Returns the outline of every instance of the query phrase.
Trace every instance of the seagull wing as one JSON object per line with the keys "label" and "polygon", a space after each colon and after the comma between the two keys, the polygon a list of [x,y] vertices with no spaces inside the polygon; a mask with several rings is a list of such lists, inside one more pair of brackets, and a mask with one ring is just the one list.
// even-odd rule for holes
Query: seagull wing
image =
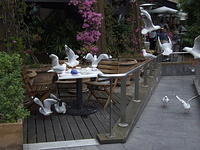
{"label": "seagull wing", "polygon": [[51,105],[57,103],[57,101],[56,100],[51,98],[48,98],[43,101],[44,105],[44,108],[49,109],[50,109]]}
{"label": "seagull wing", "polygon": [[198,50],[199,54],[200,52],[200,34],[199,36],[195,38],[194,43],[193,49]]}
{"label": "seagull wing", "polygon": [[109,59],[109,56],[106,54],[100,54],[96,61],[96,65],[103,59]]}
{"label": "seagull wing", "polygon": [[154,26],[150,15],[146,10],[141,10],[142,14],[142,16],[145,16],[143,18],[145,25],[146,28],[152,28]]}
{"label": "seagull wing", "polygon": [[187,103],[182,99],[176,95],[176,98],[183,104]]}
{"label": "seagull wing", "polygon": [[44,105],[43,104],[39,99],[40,98],[35,97],[33,100],[33,101],[44,109]]}
{"label": "seagull wing", "polygon": [[172,42],[170,37],[168,36],[167,36],[169,40],[169,44],[171,45],[172,48]]}
{"label": "seagull wing", "polygon": [[197,96],[194,96],[187,101],[188,103],[192,100],[198,97],[199,97],[199,95],[195,95]]}
{"label": "seagull wing", "polygon": [[75,55],[74,51],[71,49],[66,45],[65,44],[65,49],[68,59],[68,61],[69,63],[76,60],[79,56],[77,55]]}
{"label": "seagull wing", "polygon": [[90,53],[88,53],[85,57],[86,60],[93,62],[94,60],[94,58],[92,54]]}

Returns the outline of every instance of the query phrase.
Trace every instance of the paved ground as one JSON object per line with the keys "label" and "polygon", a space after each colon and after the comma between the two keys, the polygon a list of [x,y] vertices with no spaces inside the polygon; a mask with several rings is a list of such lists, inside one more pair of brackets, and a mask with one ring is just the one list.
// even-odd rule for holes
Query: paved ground
{"label": "paved ground", "polygon": [[[180,98],[188,99],[197,94],[193,85],[193,76],[184,76],[180,77],[176,76],[170,77],[166,77],[162,77],[160,82],[157,87],[149,102],[142,115],[129,137],[127,142],[124,144],[112,144],[92,146],[82,147],[69,148],[57,149],[55,150],[199,150],[200,148],[200,102],[198,98],[191,102],[191,112],[187,114],[185,113],[181,104],[176,100],[175,95],[182,97]],[[161,105],[161,98],[166,95],[170,98],[170,101],[167,108],[163,108]]]}

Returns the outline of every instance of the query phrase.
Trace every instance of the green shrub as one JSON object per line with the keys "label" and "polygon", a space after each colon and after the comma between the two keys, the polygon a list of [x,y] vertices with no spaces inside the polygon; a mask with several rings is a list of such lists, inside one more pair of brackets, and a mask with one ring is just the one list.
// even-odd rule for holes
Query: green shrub
{"label": "green shrub", "polygon": [[24,93],[23,84],[21,76],[21,70],[22,60],[18,54],[10,54],[10,55],[4,52],[0,52],[0,101],[0,123],[5,122],[15,122],[19,119],[22,119],[28,115],[28,111],[24,109],[23,104],[24,97],[23,95]]}

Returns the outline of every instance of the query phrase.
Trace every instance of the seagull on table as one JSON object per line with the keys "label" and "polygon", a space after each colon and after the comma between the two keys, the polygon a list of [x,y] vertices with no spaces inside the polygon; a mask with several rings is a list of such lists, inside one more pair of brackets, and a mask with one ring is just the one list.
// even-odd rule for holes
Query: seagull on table
{"label": "seagull on table", "polygon": [[169,100],[168,96],[164,96],[162,99],[163,106],[166,107],[168,102],[169,102]]}
{"label": "seagull on table", "polygon": [[184,47],[183,50],[188,52],[194,56],[194,59],[200,58],[200,34],[199,36],[195,38],[194,43],[194,44],[193,48],[189,47]]}
{"label": "seagull on table", "polygon": [[57,98],[54,94],[51,93],[49,97],[57,101],[58,102],[54,104],[55,109],[57,113],[61,113],[65,114],[66,112],[66,103],[62,102],[61,99]]}
{"label": "seagull on table", "polygon": [[169,56],[172,52],[173,54],[172,46],[172,42],[170,38],[168,36],[169,42],[165,43],[162,44],[160,40],[160,37],[158,37],[158,42],[160,47],[163,52],[162,51],[162,55],[167,56]]}
{"label": "seagull on table", "polygon": [[[66,70],[66,64],[62,64],[62,65],[59,64],[59,60],[58,56],[54,55],[56,54],[52,54],[48,56],[51,58],[52,62],[52,70],[57,73],[61,73]],[[50,72],[52,71],[47,71]]]}
{"label": "seagull on table", "polygon": [[94,56],[90,53],[88,53],[84,58],[89,61],[92,62],[92,68],[96,68],[97,67],[99,62],[104,59],[109,59],[109,56],[106,54],[100,54],[97,58],[97,55],[94,55]]}
{"label": "seagull on table", "polygon": [[53,113],[51,109],[51,105],[55,104],[56,102],[57,104],[57,101],[51,98],[48,98],[43,101],[43,103],[40,99],[39,101],[39,98],[35,97],[33,100],[34,102],[40,106],[39,111],[40,113],[46,116],[51,115],[49,114]]}
{"label": "seagull on table", "polygon": [[184,108],[186,113],[190,113],[189,112],[191,108],[191,104],[190,106],[189,102],[199,96],[198,94],[197,96],[193,96],[193,97],[186,101],[177,96],[176,97],[182,104]]}
{"label": "seagull on table", "polygon": [[77,57],[78,58],[80,57],[77,55],[75,55],[74,51],[66,45],[65,46],[65,51],[67,55],[68,62],[67,63],[68,66],[73,68],[74,67],[78,65],[79,63],[79,61],[77,61]]}
{"label": "seagull on table", "polygon": [[161,28],[160,26],[155,26],[153,23],[150,15],[146,10],[142,9],[141,10],[141,15],[142,15],[145,26],[142,30],[141,33],[144,35],[150,32],[157,30]]}
{"label": "seagull on table", "polygon": [[142,49],[142,55],[146,58],[153,59],[157,57],[158,56],[152,55],[154,54],[147,53],[145,49]]}

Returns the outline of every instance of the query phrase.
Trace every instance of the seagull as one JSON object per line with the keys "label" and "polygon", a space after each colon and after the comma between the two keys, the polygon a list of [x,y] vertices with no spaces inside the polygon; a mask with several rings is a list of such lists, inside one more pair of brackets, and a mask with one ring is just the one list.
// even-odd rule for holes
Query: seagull
{"label": "seagull", "polygon": [[186,113],[189,113],[191,106],[189,103],[189,102],[199,96],[200,95],[194,96],[188,100],[186,101],[182,99],[176,95],[176,98],[182,103]]}
{"label": "seagull", "polygon": [[89,53],[85,56],[84,57],[85,59],[91,62],[92,62],[92,68],[96,68],[97,67],[99,62],[103,59],[108,59],[112,56],[108,56],[107,54],[100,54],[97,59],[97,55],[94,55],[94,56],[90,53]]}
{"label": "seagull", "polygon": [[194,44],[193,48],[189,47],[184,47],[183,50],[188,52],[194,56],[194,59],[200,58],[200,34],[199,36],[195,38],[194,43]]}
{"label": "seagull", "polygon": [[54,104],[55,109],[57,113],[61,113],[65,114],[66,112],[66,103],[62,102],[61,99],[58,98],[53,94],[52,93],[48,96],[51,98],[58,101],[57,102],[57,103]]}
{"label": "seagull", "polygon": [[160,26],[155,26],[153,23],[150,15],[146,10],[142,9],[141,10],[141,14],[143,17],[143,19],[145,26],[142,30],[141,33],[144,35],[148,33],[149,32],[151,32],[157,30],[161,28]]}
{"label": "seagull", "polygon": [[166,107],[168,102],[169,102],[169,100],[168,96],[164,96],[162,99],[163,106]]}
{"label": "seagull", "polygon": [[78,65],[79,63],[79,61],[75,60],[80,57],[77,55],[75,55],[74,51],[66,45],[65,46],[65,51],[67,55],[68,62],[67,63],[68,66],[73,68],[74,67]]}
{"label": "seagull", "polygon": [[142,53],[145,58],[153,59],[157,57],[158,56],[152,55],[154,54],[147,53],[145,49],[142,49]]}
{"label": "seagull", "polygon": [[162,44],[160,40],[160,37],[158,37],[158,42],[160,47],[163,52],[162,51],[162,55],[167,56],[169,56],[172,52],[173,54],[172,46],[172,42],[170,38],[168,36],[169,42],[168,43],[164,43]]}
{"label": "seagull", "polygon": [[[62,65],[59,64],[59,60],[57,56],[54,54],[49,55],[50,59],[51,57],[52,63],[52,69],[53,71],[60,74],[61,73],[66,70],[66,64],[62,64]],[[49,71],[47,72],[51,72],[51,70]]]}
{"label": "seagull", "polygon": [[40,113],[46,116],[51,115],[49,114],[53,113],[51,109],[51,105],[55,104],[56,102],[57,104],[57,101],[51,98],[49,98],[45,99],[42,103],[40,99],[39,101],[39,98],[35,97],[33,100],[34,102],[40,106],[39,111]]}

